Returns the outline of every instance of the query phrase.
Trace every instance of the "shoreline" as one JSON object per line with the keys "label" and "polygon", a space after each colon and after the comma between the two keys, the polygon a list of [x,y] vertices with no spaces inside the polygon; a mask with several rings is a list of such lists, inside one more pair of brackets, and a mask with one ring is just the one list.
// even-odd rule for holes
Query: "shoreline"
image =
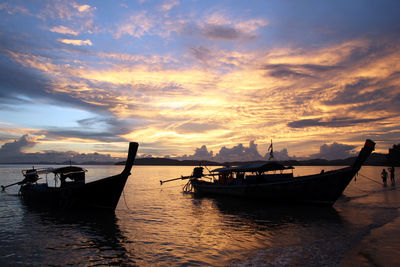
{"label": "shoreline", "polygon": [[397,187],[393,190],[386,190],[381,192],[384,202],[379,202],[381,209],[396,209],[396,216],[392,219],[380,226],[378,222],[372,225],[370,230],[351,250],[346,253],[341,261],[339,266],[349,267],[354,266],[397,266],[400,258],[400,239],[398,238],[400,235],[400,188]]}

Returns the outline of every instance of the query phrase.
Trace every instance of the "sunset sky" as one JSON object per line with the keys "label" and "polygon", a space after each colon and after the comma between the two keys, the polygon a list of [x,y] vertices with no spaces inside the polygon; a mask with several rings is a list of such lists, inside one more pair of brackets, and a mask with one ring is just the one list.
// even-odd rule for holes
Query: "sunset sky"
{"label": "sunset sky", "polygon": [[257,151],[264,157],[272,139],[276,153],[283,151],[291,156],[304,157],[340,152],[349,155],[359,150],[367,137],[377,142],[377,152],[387,153],[388,148],[400,141],[400,1],[346,1],[234,1],[176,0],[156,1],[148,0],[126,1],[24,1],[0,1],[0,147],[0,157],[42,154],[53,152],[97,153],[116,157],[125,156],[128,141],[140,142],[139,154],[157,156],[190,156],[196,152],[215,156],[240,150],[243,155]]}

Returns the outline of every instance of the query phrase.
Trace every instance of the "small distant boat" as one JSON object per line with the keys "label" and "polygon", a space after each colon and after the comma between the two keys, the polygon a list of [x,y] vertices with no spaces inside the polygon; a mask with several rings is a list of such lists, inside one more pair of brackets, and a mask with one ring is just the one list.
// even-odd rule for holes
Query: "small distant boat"
{"label": "small distant boat", "polygon": [[[184,186],[184,191],[194,192],[195,194],[207,196],[227,196],[256,199],[264,201],[267,203],[274,202],[297,203],[311,203],[332,206],[341,195],[352,179],[360,169],[375,147],[375,143],[371,140],[367,139],[364,146],[352,166],[343,168],[337,170],[322,172],[318,174],[294,177],[292,172],[287,172],[294,167],[287,167],[275,162],[269,162],[242,166],[221,168],[213,170],[208,174],[203,174],[203,167],[196,167],[191,175],[159,182],[163,183],[169,181],[180,179],[189,179],[188,183]],[[208,178],[208,181],[201,178]]]}
{"label": "small distant boat", "polygon": [[[60,209],[67,210],[85,210],[98,209],[115,210],[124,187],[134,162],[139,144],[132,141],[129,146],[128,157],[124,169],[120,174],[90,182],[85,184],[85,169],[77,166],[68,166],[54,169],[50,168],[36,169],[34,168],[21,171],[25,178],[21,181],[7,186],[2,186],[3,192],[6,187],[14,185],[21,185],[19,193],[23,200],[28,204],[37,204],[49,206]],[[60,186],[50,186],[47,182],[47,174],[54,174],[55,179],[60,181]],[[46,183],[37,183],[42,174],[46,174],[46,179]]]}

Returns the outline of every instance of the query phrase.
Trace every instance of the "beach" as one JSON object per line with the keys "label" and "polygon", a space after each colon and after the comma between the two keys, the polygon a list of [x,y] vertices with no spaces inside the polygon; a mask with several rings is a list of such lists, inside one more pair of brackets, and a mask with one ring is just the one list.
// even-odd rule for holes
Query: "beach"
{"label": "beach", "polygon": [[[376,192],[374,196],[370,196],[376,200],[376,205],[383,209],[394,209],[393,213],[393,217],[386,220],[378,217],[376,220],[371,222],[371,228],[353,249],[346,254],[340,264],[342,266],[398,266],[400,259],[400,216],[400,192],[398,187],[389,187],[388,189],[381,192]],[[398,185],[400,181],[397,178]],[[377,216],[381,216],[378,212]]]}

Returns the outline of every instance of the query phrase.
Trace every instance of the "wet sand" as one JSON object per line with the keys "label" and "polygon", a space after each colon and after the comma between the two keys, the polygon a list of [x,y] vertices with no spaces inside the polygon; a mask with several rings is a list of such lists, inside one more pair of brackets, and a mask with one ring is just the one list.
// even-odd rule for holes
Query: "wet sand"
{"label": "wet sand", "polygon": [[375,219],[375,223],[372,223],[370,231],[366,234],[356,246],[347,253],[340,263],[340,266],[400,266],[400,181],[397,181],[397,187],[389,187],[382,191],[377,193],[373,196],[376,200],[375,205],[385,209],[397,209],[397,215],[388,222],[384,222],[384,225],[379,224],[385,220],[377,216]]}

